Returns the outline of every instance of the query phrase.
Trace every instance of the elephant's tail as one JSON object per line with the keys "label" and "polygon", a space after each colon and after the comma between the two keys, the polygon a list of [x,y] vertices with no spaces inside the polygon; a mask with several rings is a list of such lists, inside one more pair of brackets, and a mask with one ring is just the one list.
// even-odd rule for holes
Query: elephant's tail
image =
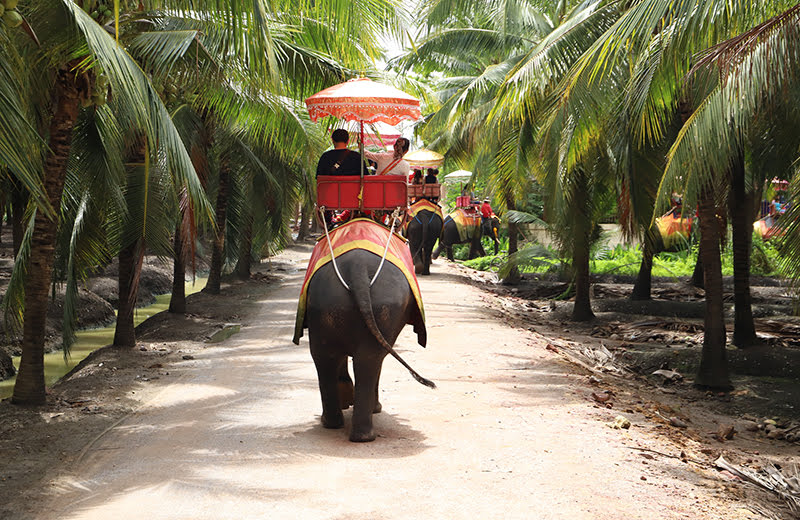
{"label": "elephant's tail", "polygon": [[418,382],[431,388],[436,388],[435,383],[421,376],[402,359],[384,337],[378,326],[373,312],[370,293],[369,278],[366,272],[364,272],[351,281],[351,292],[361,313],[367,327],[382,347],[402,364]]}

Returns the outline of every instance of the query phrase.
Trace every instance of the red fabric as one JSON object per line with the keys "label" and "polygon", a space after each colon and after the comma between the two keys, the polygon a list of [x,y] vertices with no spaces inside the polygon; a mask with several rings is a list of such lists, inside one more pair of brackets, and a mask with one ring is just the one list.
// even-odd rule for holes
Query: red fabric
{"label": "red fabric", "polygon": [[489,218],[493,215],[493,211],[489,203],[485,202],[484,202],[481,206],[480,210],[481,214],[484,218]]}
{"label": "red fabric", "polygon": [[388,85],[373,82],[367,78],[357,78],[328,88],[313,95],[305,100],[312,122],[321,117],[328,116],[371,123],[380,121],[394,126],[403,120],[417,120],[421,118],[420,101],[412,96]]}
{"label": "red fabric", "polygon": [[[383,226],[371,220],[359,218],[346,223],[330,231],[330,237],[335,256],[339,256],[353,249],[362,249],[372,252],[378,257],[382,257],[388,242],[389,249],[386,253],[386,260],[400,269],[404,274],[414,295],[420,315],[424,322],[424,310],[420,291],[415,274],[413,260],[406,240],[395,233],[390,235],[390,230]],[[331,261],[331,255],[327,237],[322,236],[317,243],[312,253],[301,290],[296,317],[294,343],[299,345],[299,338],[302,337],[305,326],[305,314],[308,283],[318,269]]]}

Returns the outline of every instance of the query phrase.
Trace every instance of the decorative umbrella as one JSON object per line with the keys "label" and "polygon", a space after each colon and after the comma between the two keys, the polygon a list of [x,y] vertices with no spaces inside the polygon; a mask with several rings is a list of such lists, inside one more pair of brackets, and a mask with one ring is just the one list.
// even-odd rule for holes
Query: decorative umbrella
{"label": "decorative umbrella", "polygon": [[[397,125],[400,121],[407,120],[415,121],[421,118],[420,101],[412,96],[390,86],[374,82],[367,78],[356,78],[323,90],[311,96],[305,100],[311,120],[315,123],[320,117],[331,116],[350,121],[360,122],[360,152],[363,157],[364,139],[364,123],[384,122],[390,125]],[[362,177],[364,175],[362,162]]]}
{"label": "decorative umbrella", "polygon": [[421,150],[416,150],[405,155],[404,158],[412,167],[427,168],[438,168],[444,163],[444,156],[431,150],[425,149],[419,149]]}
{"label": "decorative umbrella", "polygon": [[446,180],[465,180],[471,178],[472,172],[465,170],[461,169],[452,172],[443,177]]}
{"label": "decorative umbrella", "polygon": [[790,181],[780,179],[776,177],[771,181],[774,186],[775,184],[775,190],[778,191],[784,191],[788,190],[789,182]]}
{"label": "decorative umbrella", "polygon": [[374,82],[367,78],[356,78],[320,91],[305,100],[312,121],[316,122],[320,117],[331,116],[350,121],[357,121],[364,123],[384,122],[390,125],[397,125],[400,121],[407,120],[415,121],[421,118],[420,101],[412,96],[390,86]]}

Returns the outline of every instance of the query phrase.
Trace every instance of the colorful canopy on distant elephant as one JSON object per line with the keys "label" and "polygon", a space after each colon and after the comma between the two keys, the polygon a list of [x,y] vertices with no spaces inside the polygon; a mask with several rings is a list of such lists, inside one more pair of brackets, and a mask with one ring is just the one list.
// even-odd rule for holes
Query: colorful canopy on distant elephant
{"label": "colorful canopy on distant elephant", "polygon": [[459,208],[449,214],[444,220],[445,225],[448,220],[453,220],[455,223],[459,234],[459,238],[462,242],[470,240],[474,237],[476,233],[480,235],[480,228],[481,222],[480,213],[471,211],[467,211],[463,208]]}
{"label": "colorful canopy on distant elephant", "polygon": [[661,217],[657,218],[655,222],[661,236],[663,244],[666,249],[688,242],[692,226],[693,217],[676,218],[671,211]]}
{"label": "colorful canopy on distant elephant", "polygon": [[[352,220],[329,232],[334,254],[337,258],[349,251],[356,249],[362,249],[372,252],[380,258],[384,253],[388,240],[389,244],[386,260],[401,270],[405,276],[414,295],[420,314],[424,321],[424,310],[420,291],[415,274],[413,261],[406,239],[394,233],[390,235],[390,230],[370,219],[360,218]],[[331,253],[327,238],[323,236],[317,242],[310,258],[299,300],[293,342],[298,345],[305,326],[305,314],[307,302],[307,292],[308,284],[316,271],[331,261]]]}
{"label": "colorful canopy on distant elephant", "polygon": [[783,234],[783,230],[781,230],[777,223],[777,219],[772,216],[768,215],[756,221],[753,224],[754,231],[758,233],[763,240],[768,240],[774,236]]}

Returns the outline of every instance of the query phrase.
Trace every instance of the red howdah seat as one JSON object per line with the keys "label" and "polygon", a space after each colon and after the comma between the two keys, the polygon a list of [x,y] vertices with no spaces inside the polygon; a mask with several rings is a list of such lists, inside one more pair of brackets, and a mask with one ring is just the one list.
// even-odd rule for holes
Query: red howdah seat
{"label": "red howdah seat", "polygon": [[441,191],[441,184],[412,184],[408,186],[408,194],[409,200],[413,198],[419,199],[422,198],[439,198]]}
{"label": "red howdah seat", "polygon": [[362,183],[361,176],[321,176],[317,178],[317,205],[332,210],[390,210],[407,205],[407,183],[404,176],[390,175],[372,175],[363,177],[363,197],[360,205],[359,200]]}

